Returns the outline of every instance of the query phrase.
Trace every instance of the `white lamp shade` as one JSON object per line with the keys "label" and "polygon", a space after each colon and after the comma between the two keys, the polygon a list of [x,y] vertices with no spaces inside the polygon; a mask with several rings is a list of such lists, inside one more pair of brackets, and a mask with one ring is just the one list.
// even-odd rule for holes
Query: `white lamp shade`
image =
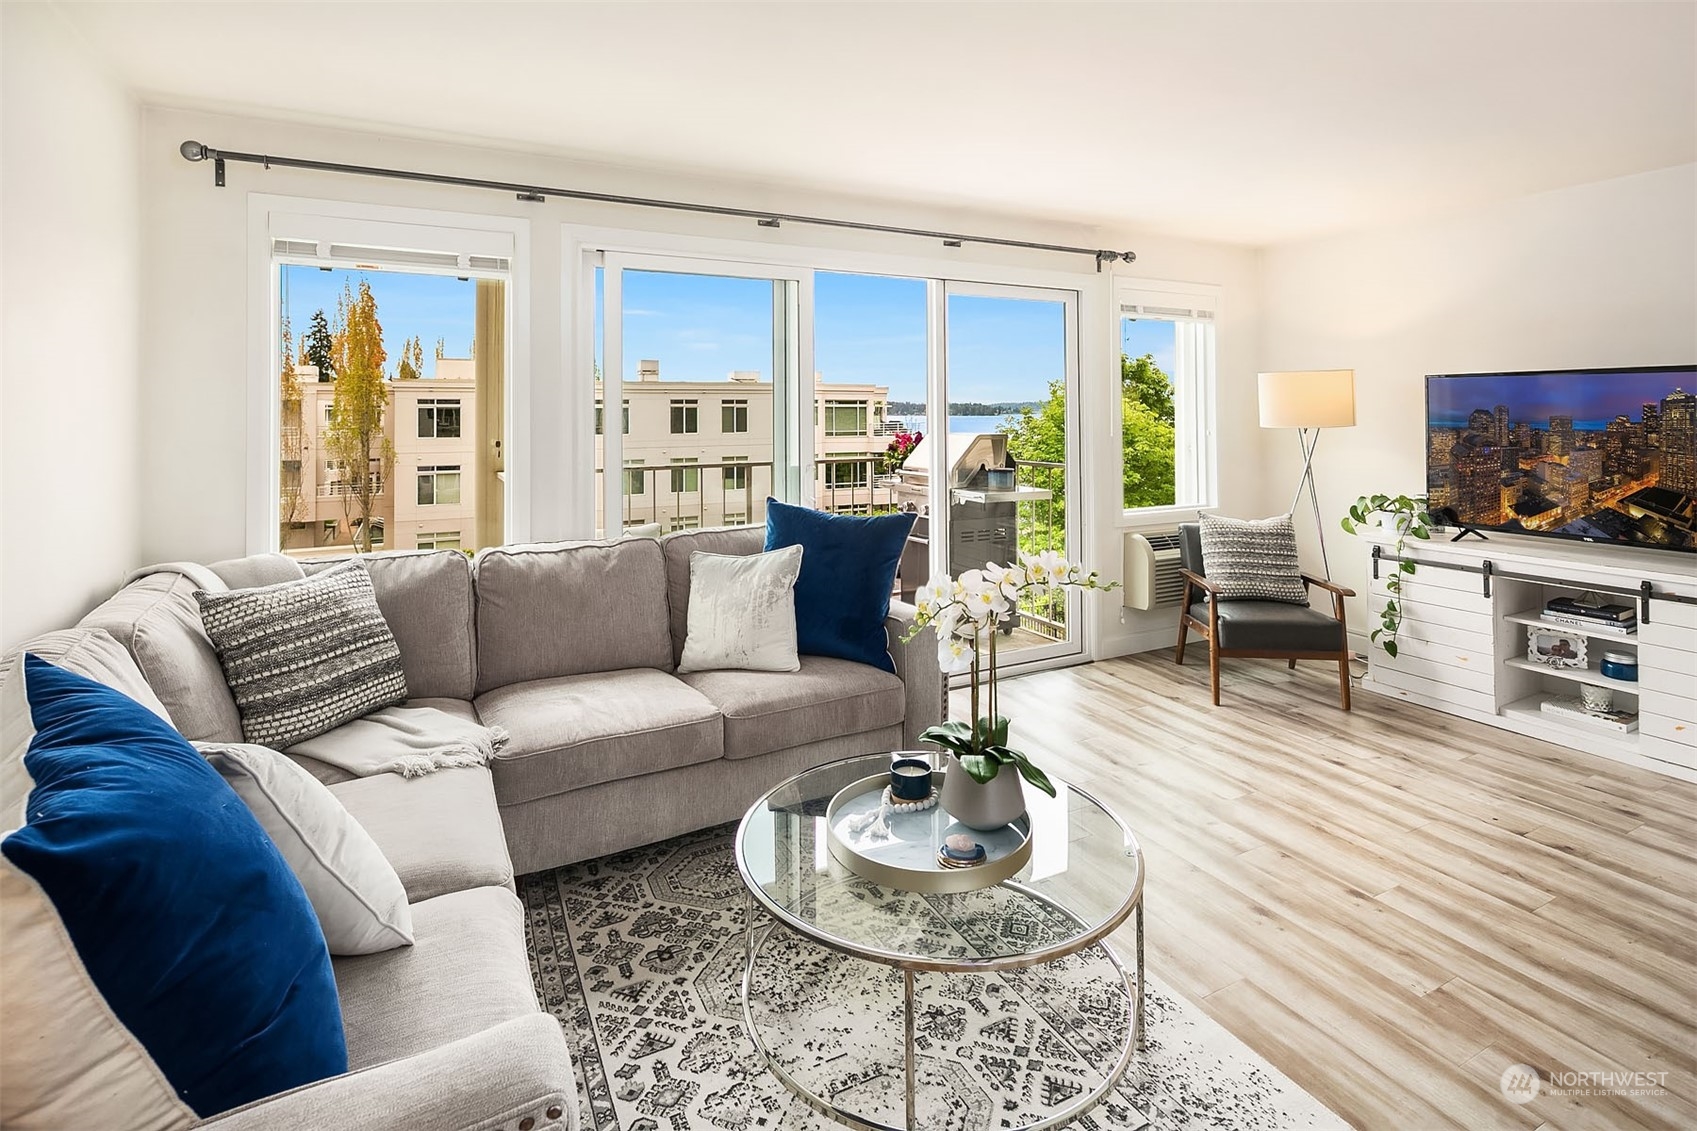
{"label": "white lamp shade", "polygon": [[1328,428],[1353,426],[1355,422],[1354,373],[1352,369],[1274,372],[1259,373],[1258,378],[1260,425],[1265,428]]}

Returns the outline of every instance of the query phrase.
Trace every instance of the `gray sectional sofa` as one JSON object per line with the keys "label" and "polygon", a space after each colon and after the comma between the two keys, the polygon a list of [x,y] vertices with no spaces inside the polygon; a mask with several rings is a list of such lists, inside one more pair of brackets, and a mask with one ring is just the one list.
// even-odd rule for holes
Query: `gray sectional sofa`
{"label": "gray sectional sofa", "polygon": [[[226,1129],[334,1126],[423,1129],[576,1127],[578,1105],[565,1039],[534,997],[514,877],[736,819],[759,792],[805,767],[848,755],[913,745],[919,732],[942,718],[944,689],[930,638],[900,643],[913,609],[896,604],[887,626],[897,674],[841,660],[804,656],[799,673],[675,672],[687,622],[691,552],[759,553],[764,532],[752,527],[617,540],[489,549],[472,560],[452,551],[381,554],[361,558],[400,650],[411,700],[506,728],[511,738],[489,768],[452,768],[410,780],[389,774],[354,779],[322,763],[299,759],[333,791],[394,864],[412,904],[415,946],[334,961],[349,1050],[350,1072],[206,1121]],[[200,623],[191,576],[167,569],[135,579],[70,630],[24,646],[122,690],[140,681],[187,739],[240,742],[241,722]],[[279,555],[262,555],[209,566],[224,586],[239,588],[301,577],[302,565]]]}

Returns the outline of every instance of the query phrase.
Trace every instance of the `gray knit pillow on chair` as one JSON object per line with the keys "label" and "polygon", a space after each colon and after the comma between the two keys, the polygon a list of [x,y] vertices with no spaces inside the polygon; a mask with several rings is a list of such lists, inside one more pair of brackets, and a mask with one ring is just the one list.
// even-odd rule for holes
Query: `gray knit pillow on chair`
{"label": "gray knit pillow on chair", "polygon": [[1307,605],[1307,591],[1301,580],[1295,532],[1290,514],[1256,520],[1239,520],[1206,515],[1200,516],[1200,536],[1205,576],[1222,590],[1222,599],[1268,600]]}
{"label": "gray knit pillow on chair", "polygon": [[220,592],[196,591],[205,630],[213,645],[239,712],[246,741],[279,749],[290,747],[378,709],[405,701],[407,690],[398,645],[378,607],[368,574],[358,561],[349,561],[307,578],[258,588]]}

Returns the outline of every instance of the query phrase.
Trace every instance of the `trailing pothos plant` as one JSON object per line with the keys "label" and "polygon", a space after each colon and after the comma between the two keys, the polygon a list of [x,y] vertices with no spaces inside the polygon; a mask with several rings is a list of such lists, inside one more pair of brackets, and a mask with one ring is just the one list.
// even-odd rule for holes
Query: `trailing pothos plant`
{"label": "trailing pothos plant", "polygon": [[1386,582],[1387,600],[1380,614],[1380,625],[1370,633],[1370,640],[1378,643],[1393,659],[1398,652],[1397,637],[1403,614],[1401,595],[1401,579],[1416,572],[1416,564],[1402,555],[1407,538],[1430,539],[1430,525],[1427,496],[1419,496],[1375,494],[1358,498],[1341,521],[1342,529],[1354,535],[1366,526],[1393,530],[1397,560]]}

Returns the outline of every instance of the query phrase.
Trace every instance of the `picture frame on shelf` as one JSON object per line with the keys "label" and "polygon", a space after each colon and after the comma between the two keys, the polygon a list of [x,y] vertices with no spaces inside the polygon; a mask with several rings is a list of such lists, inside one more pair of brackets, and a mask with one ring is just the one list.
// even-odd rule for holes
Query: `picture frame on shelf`
{"label": "picture frame on shelf", "polygon": [[1528,627],[1527,660],[1554,668],[1583,668],[1587,666],[1587,640],[1583,635],[1550,628]]}

